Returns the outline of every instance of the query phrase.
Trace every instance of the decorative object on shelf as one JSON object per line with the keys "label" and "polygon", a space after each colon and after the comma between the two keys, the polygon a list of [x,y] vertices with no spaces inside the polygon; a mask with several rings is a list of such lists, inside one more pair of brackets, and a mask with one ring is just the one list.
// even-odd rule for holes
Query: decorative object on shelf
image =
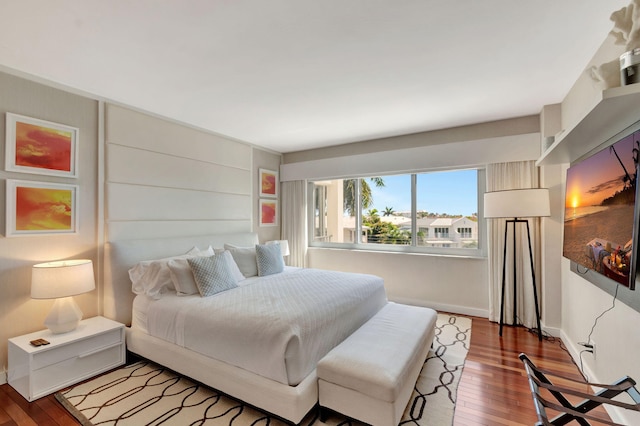
{"label": "decorative object on shelf", "polygon": [[620,56],[620,62],[621,84],[623,85],[634,84],[640,82],[640,48],[636,48],[626,52]]}
{"label": "decorative object on shelf", "polygon": [[[614,23],[614,27],[609,33],[615,37],[615,44],[624,46],[626,53],[640,47],[640,0],[632,0],[630,4],[611,14],[610,19]],[[591,66],[586,71],[593,81],[603,90],[625,84],[622,75],[622,56],[598,66]]]}
{"label": "decorative object on shelf", "polygon": [[270,197],[275,198],[278,194],[278,172],[260,168],[259,171],[260,197]]}
{"label": "decorative object on shelf", "polygon": [[281,252],[283,257],[289,256],[290,254],[288,240],[272,240],[274,241],[269,241],[265,244],[279,244],[280,246]]}
{"label": "decorative object on shelf", "polygon": [[522,223],[526,224],[532,280],[538,336],[541,342],[542,336],[538,299],[529,224],[529,220],[521,218],[544,217],[550,216],[549,189],[539,188],[532,189],[520,189],[489,192],[484,194],[484,217],[488,219],[495,218],[513,218],[506,221],[504,241],[501,295],[500,322],[500,329],[499,333],[501,337],[504,321],[505,289],[506,281],[507,241],[509,225],[513,225],[513,301],[513,325],[518,324],[517,317],[517,279],[516,232],[517,224]]}
{"label": "decorative object on shelf", "polygon": [[48,182],[38,182],[7,179],[6,190],[6,237],[17,236],[51,234],[73,234],[78,232],[77,200],[78,196],[78,185],[59,184]]}
{"label": "decorative object on shelf", "polygon": [[79,129],[65,125],[19,115],[11,113],[6,113],[6,126],[5,169],[9,171],[74,178],[78,178],[78,147]]}
{"label": "decorative object on shelf", "polygon": [[276,200],[260,199],[259,202],[259,226],[278,226],[278,203]]}
{"label": "decorative object on shelf", "polygon": [[80,259],[49,262],[37,264],[32,267],[31,298],[36,299],[56,299],[52,308],[45,320],[45,326],[55,334],[68,332],[75,329],[82,318],[82,312],[72,297],[95,289],[93,265],[91,260]]}

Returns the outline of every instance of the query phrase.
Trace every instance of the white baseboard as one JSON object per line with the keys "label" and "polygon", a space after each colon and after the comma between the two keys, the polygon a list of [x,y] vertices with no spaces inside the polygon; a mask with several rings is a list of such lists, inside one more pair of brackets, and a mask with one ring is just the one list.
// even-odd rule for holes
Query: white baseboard
{"label": "white baseboard", "polygon": [[562,338],[562,330],[558,328],[554,327],[550,327],[546,326],[543,322],[541,322],[541,326],[543,331],[548,334],[554,337],[558,338],[558,337]]}
{"label": "white baseboard", "polygon": [[[489,311],[484,309],[471,308],[463,306],[433,303],[427,301],[408,298],[389,298],[393,302],[411,305],[428,307],[440,312],[445,312],[479,317],[482,318],[489,318]],[[564,337],[561,329],[556,327],[549,327],[542,323],[541,324],[543,332],[554,337],[560,337],[564,340],[567,340],[565,335]]]}
{"label": "white baseboard", "polygon": [[488,318],[488,310],[483,309],[471,308],[462,306],[445,304],[433,303],[427,301],[407,298],[389,298],[393,302],[411,305],[428,307],[440,312],[444,312]]}

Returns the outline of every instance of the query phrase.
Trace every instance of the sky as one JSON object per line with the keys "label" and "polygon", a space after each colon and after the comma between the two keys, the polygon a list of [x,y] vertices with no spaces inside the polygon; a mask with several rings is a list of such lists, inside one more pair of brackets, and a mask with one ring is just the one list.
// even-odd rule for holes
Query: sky
{"label": "sky", "polygon": [[[606,198],[623,189],[624,185],[622,179],[624,175],[624,170],[614,153],[608,147],[572,166],[567,172],[566,208],[574,208],[599,205]],[[613,145],[625,168],[631,176],[636,172],[633,160],[634,137],[638,132],[624,138]]]}
{"label": "sky", "polygon": [[[469,216],[477,212],[477,170],[463,170],[462,171],[438,172],[419,174],[417,186],[417,211],[424,210],[435,213],[454,215],[458,214]],[[385,184],[385,188],[376,188],[374,183],[368,180],[367,181],[372,190],[373,198],[373,208],[383,213],[386,207],[391,207],[395,212],[411,211],[411,182],[410,175],[397,175],[395,176],[382,176]]]}

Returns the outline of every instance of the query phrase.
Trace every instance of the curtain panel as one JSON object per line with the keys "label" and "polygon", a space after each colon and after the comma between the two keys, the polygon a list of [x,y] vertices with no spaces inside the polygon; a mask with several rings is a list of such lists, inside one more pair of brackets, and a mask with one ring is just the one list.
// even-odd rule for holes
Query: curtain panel
{"label": "curtain panel", "polygon": [[288,240],[290,254],[286,260],[287,265],[291,266],[302,267],[306,267],[307,241],[307,213],[306,182],[303,180],[282,182],[281,186],[282,192],[281,198],[282,208],[282,218],[281,235],[282,239]]}

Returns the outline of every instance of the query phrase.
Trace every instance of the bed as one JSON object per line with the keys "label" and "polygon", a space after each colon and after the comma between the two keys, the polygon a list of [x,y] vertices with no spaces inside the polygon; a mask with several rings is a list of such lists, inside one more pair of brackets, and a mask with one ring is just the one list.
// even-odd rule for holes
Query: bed
{"label": "bed", "polygon": [[105,247],[105,315],[128,325],[127,346],[130,351],[213,387],[254,406],[261,408],[293,423],[298,423],[318,402],[317,380],[315,367],[320,358],[376,314],[387,302],[382,280],[376,276],[286,267],[283,272],[262,277],[252,277],[240,282],[237,288],[204,298],[198,295],[180,296],[168,290],[161,295],[133,294],[128,271],[141,261],[164,258],[185,253],[194,248],[220,247],[230,244],[240,247],[254,247],[258,240],[255,233],[234,234],[147,240],[127,240],[107,243]]}

